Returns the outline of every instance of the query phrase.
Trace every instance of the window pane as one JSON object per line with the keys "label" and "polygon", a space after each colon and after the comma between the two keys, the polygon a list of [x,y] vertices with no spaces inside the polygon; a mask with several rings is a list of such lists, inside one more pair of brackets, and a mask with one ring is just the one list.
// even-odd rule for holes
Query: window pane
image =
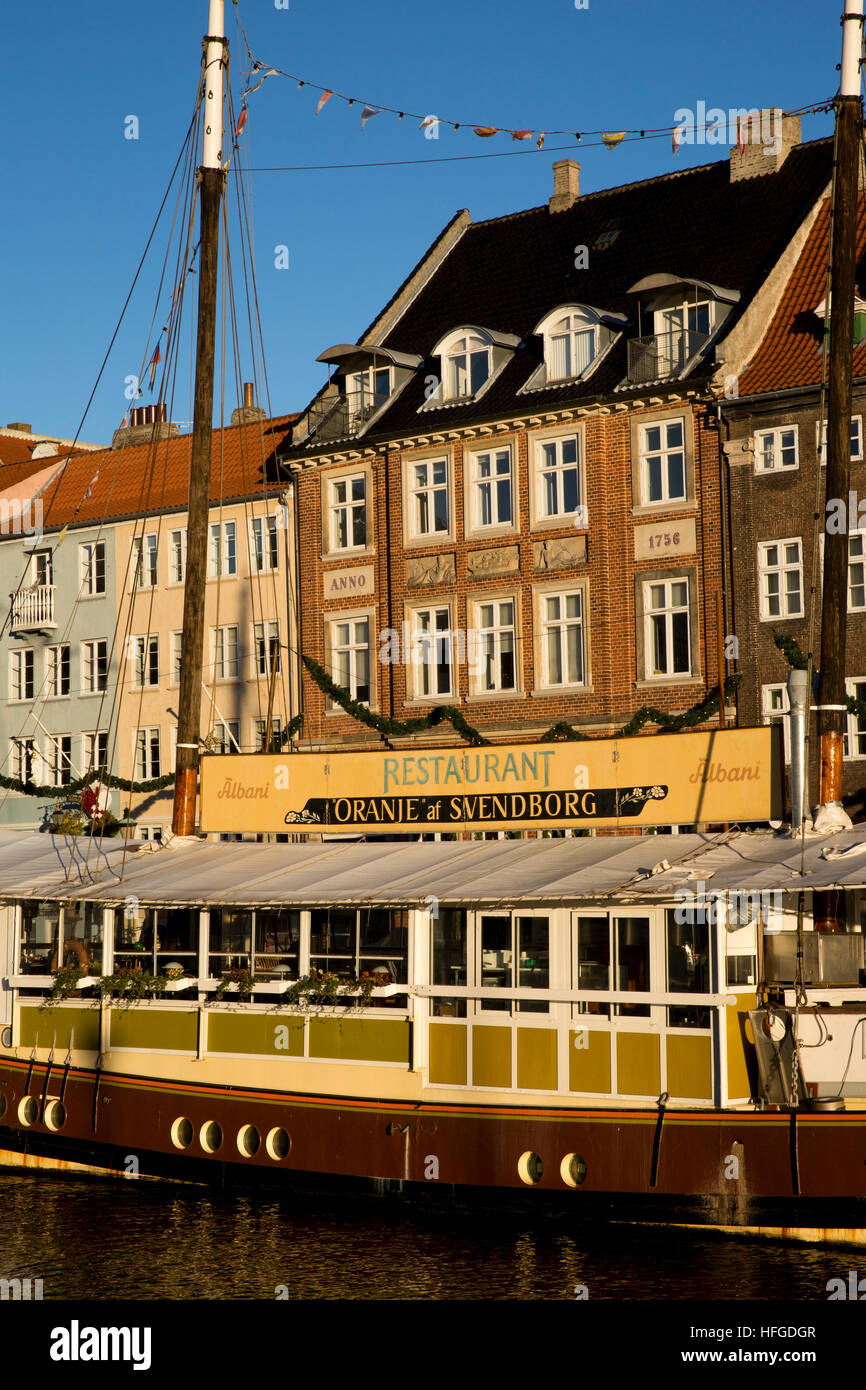
{"label": "window pane", "polygon": [[[605,915],[596,917],[582,917],[578,919],[577,940],[577,972],[576,987],[580,990],[610,990],[610,935],[608,919]],[[575,1013],[609,1016],[609,1004],[584,1002],[576,1005]]]}
{"label": "window pane", "polygon": [[[512,961],[511,922],[509,915],[499,916],[484,916],[481,920],[481,969],[480,984],[486,988],[506,988],[513,984]],[[510,1011],[511,1005],[509,1000],[499,1001],[486,999],[481,1001],[481,1008],[485,1010]]]}
{"label": "window pane", "polygon": [[[649,919],[644,917],[620,917],[615,920],[615,936],[617,969],[616,988],[621,991],[635,992],[646,991],[649,987]],[[650,1013],[649,1005],[631,1004],[616,1005],[616,1013],[623,1016],[649,1017]]]}

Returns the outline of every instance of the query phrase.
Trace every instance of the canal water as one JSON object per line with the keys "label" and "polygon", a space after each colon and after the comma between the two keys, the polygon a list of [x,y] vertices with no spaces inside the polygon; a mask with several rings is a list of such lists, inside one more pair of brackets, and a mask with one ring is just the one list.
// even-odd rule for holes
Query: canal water
{"label": "canal water", "polygon": [[42,1279],[43,1300],[477,1300],[574,1300],[584,1287],[589,1300],[718,1300],[827,1301],[830,1279],[866,1276],[866,1250],[764,1241],[668,1228],[613,1223],[584,1225],[572,1217],[530,1217],[510,1212],[495,1216],[384,1199],[301,1192],[282,1194],[219,1193],[199,1187],[132,1180],[114,1183],[0,1171],[0,1278]]}

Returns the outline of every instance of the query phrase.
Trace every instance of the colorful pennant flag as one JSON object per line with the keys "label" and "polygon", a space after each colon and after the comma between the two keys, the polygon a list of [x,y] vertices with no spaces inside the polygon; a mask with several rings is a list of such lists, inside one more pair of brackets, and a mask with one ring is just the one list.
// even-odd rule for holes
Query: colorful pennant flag
{"label": "colorful pennant flag", "polygon": [[625,136],[625,131],[613,133],[602,133],[602,141],[608,149],[612,149],[622,142]]}
{"label": "colorful pennant flag", "polygon": [[741,116],[737,118],[737,143],[739,154],[742,156],[745,152],[747,142],[746,137],[746,124]]}
{"label": "colorful pennant flag", "polygon": [[95,485],[99,477],[99,471],[91,478],[85,493],[85,500],[90,500]]}
{"label": "colorful pennant flag", "polygon": [[316,114],[318,115],[333,95],[333,91],[327,90],[321,94],[317,107]]}
{"label": "colorful pennant flag", "polygon": [[545,132],[541,132],[536,142],[537,150],[543,150],[544,146],[545,138]]}
{"label": "colorful pennant flag", "polygon": [[235,131],[235,139],[237,139],[241,133],[246,123],[248,114],[245,103],[242,107]]}
{"label": "colorful pennant flag", "polygon": [[161,361],[161,351],[159,341],[155,349],[149,364],[150,377],[149,386],[151,393],[153,390],[157,367]]}
{"label": "colorful pennant flag", "polygon": [[474,127],[474,133],[478,136],[484,138],[488,138],[493,136],[498,133],[499,128],[487,127]]}
{"label": "colorful pennant flag", "polygon": [[676,127],[672,131],[672,151],[675,156],[681,144],[686,130],[685,124]]}
{"label": "colorful pennant flag", "polygon": [[533,132],[530,130],[523,130],[519,131],[512,131],[511,133],[513,141],[519,141],[531,139]]}
{"label": "colorful pennant flag", "polygon": [[437,116],[428,115],[420,122],[419,129],[422,130],[432,126],[437,126],[440,124],[440,120]]}
{"label": "colorful pennant flag", "polygon": [[373,117],[381,113],[380,111],[374,108],[367,106],[365,106],[362,113],[361,126],[362,130],[363,130],[367,122]]}

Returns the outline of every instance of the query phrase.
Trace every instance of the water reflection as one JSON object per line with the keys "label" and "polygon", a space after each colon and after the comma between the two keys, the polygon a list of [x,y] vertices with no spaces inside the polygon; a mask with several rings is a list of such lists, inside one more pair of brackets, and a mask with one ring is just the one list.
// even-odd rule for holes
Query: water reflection
{"label": "water reflection", "polygon": [[134,1181],[116,1184],[48,1178],[41,1175],[0,1173],[0,1203],[4,1216],[0,1250],[0,1278],[42,1278],[45,1299],[273,1299],[279,1286],[286,1286],[289,1299],[428,1300],[573,1300],[577,1286],[586,1285],[591,1300],[745,1299],[826,1300],[826,1282],[853,1270],[866,1275],[866,1252],[707,1236],[689,1231],[615,1224],[579,1225],[571,1217],[530,1219],[408,1205],[298,1193],[287,1195],[214,1194],[211,1190]]}

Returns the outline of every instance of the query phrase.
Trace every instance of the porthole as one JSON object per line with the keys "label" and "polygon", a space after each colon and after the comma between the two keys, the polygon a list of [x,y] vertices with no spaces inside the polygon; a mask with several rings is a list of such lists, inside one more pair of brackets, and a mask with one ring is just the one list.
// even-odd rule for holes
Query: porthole
{"label": "porthole", "polygon": [[210,1154],[214,1153],[221,1147],[223,1140],[223,1134],[220,1126],[213,1120],[202,1125],[199,1136],[200,1143],[203,1150]]}
{"label": "porthole", "polygon": [[0,1118],[2,1118],[5,1113],[7,1106],[6,1097],[0,1091]]}
{"label": "porthole", "polygon": [[540,1182],[543,1176],[543,1164],[539,1155],[531,1150],[522,1154],[518,1162],[518,1173],[522,1181],[528,1185],[534,1185]]}
{"label": "porthole", "polygon": [[64,1105],[58,1099],[51,1099],[47,1101],[44,1116],[45,1123],[49,1130],[56,1132],[63,1128],[66,1120],[66,1113]]}
{"label": "porthole", "polygon": [[191,1121],[184,1117],[179,1117],[173,1123],[171,1129],[171,1141],[178,1150],[186,1150],[192,1143],[194,1131]]}
{"label": "porthole", "polygon": [[8,1049],[12,1047],[12,1028],[7,1026],[0,1030],[0,1044],[4,1049]]}
{"label": "porthole", "polygon": [[570,1153],[563,1158],[560,1167],[560,1173],[563,1180],[567,1185],[573,1188],[581,1186],[585,1180],[587,1173],[586,1163],[580,1155]]}
{"label": "porthole", "polygon": [[269,1131],[265,1143],[266,1150],[270,1158],[276,1161],[284,1159],[291,1150],[291,1139],[289,1135],[283,1128],[275,1127]]}
{"label": "porthole", "polygon": [[238,1131],[237,1140],[237,1147],[240,1154],[245,1157],[253,1157],[258,1151],[261,1142],[259,1133],[253,1125],[245,1125]]}
{"label": "porthole", "polygon": [[34,1097],[30,1096],[25,1096],[18,1105],[18,1119],[21,1124],[25,1126],[30,1126],[36,1121],[38,1114],[38,1104]]}

